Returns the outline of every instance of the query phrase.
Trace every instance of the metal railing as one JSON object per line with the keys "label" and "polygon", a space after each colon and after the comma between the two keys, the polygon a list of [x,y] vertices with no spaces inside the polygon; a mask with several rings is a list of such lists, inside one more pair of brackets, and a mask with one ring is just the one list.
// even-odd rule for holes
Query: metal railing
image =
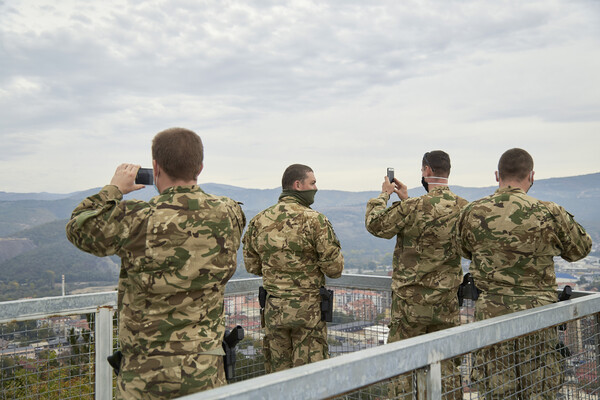
{"label": "metal railing", "polygon": [[[328,324],[328,337],[330,356],[334,357],[343,354],[350,353],[384,344],[386,339],[387,324],[389,323],[389,312],[391,305],[391,278],[385,277],[362,275],[343,275],[340,279],[327,279],[327,286],[334,289],[334,313],[333,322]],[[243,325],[245,332],[245,339],[237,345],[237,358],[234,382],[265,375],[264,360],[262,353],[262,343],[263,331],[260,326],[260,316],[258,300],[258,288],[262,282],[261,278],[229,281],[226,289],[225,310],[227,327],[232,328],[236,325]]]}
{"label": "metal railing", "polygon": [[[408,394],[398,394],[398,398],[438,399],[443,398],[490,398],[486,384],[469,381],[471,373],[479,367],[476,354],[498,343],[509,343],[550,331],[552,339],[562,343],[558,384],[551,388],[552,396],[573,399],[596,399],[599,392],[598,369],[600,294],[576,293],[572,300],[457,327],[385,345],[391,298],[389,277],[358,275],[345,275],[335,280],[328,280],[327,286],[335,290],[334,321],[328,325],[331,359],[265,376],[261,345],[262,334],[258,310],[257,291],[261,279],[230,280],[226,289],[225,312],[228,327],[243,325],[247,336],[238,346],[235,382],[224,387],[185,397],[185,399],[322,398],[341,396],[345,398],[370,399],[391,397],[390,389],[398,386],[398,377],[406,374],[412,385]],[[0,399],[17,398],[84,398],[111,399],[113,395],[114,375],[105,359],[116,348],[116,292],[26,300],[0,303]],[[445,360],[453,360],[456,367],[454,374],[459,387],[451,387],[442,383],[447,377],[442,366]],[[472,322],[471,304],[462,310],[464,322]]]}

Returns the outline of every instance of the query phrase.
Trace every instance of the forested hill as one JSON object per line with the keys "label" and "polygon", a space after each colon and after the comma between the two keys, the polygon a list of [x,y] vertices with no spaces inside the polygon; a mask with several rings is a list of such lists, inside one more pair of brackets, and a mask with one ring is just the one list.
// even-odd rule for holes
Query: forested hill
{"label": "forested hill", "polygon": [[[53,285],[60,283],[61,275],[65,275],[68,285],[79,284],[110,285],[117,283],[119,258],[98,258],[79,251],[65,239],[65,225],[74,207],[85,197],[97,192],[99,187],[85,191],[68,194],[31,193],[25,194],[0,192],[0,301],[28,296],[41,296],[59,294],[59,288]],[[378,195],[380,191],[351,192],[327,190],[318,190],[313,208],[324,213],[330,219],[341,242],[347,267],[364,271],[381,264],[390,264],[395,240],[376,239],[364,229],[365,204],[369,199]],[[571,212],[588,231],[596,244],[600,239],[600,173],[580,176],[537,180],[529,193],[536,198],[557,202]],[[221,195],[225,195],[243,203],[243,208],[248,220],[261,210],[275,203],[280,193],[281,189],[249,189],[213,183],[200,184],[206,192]],[[497,187],[474,188],[451,186],[452,191],[470,201],[492,193]],[[131,194],[125,197],[147,200],[156,194],[153,188],[148,188]],[[409,189],[409,195],[413,197],[422,195],[425,190],[421,187]],[[244,276],[244,269],[240,264],[237,276]],[[594,253],[599,248],[595,244]]]}

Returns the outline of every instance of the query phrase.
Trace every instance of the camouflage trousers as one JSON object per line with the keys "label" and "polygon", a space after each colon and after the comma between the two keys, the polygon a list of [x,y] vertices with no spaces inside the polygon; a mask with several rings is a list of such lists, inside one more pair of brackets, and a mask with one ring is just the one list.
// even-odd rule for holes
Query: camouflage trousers
{"label": "camouflage trousers", "polygon": [[263,341],[263,350],[265,358],[265,368],[267,373],[279,371],[299,366],[328,358],[328,348],[326,323],[321,321],[320,304],[320,296],[307,296],[296,299],[285,299],[269,296],[265,308],[265,335]]}
{"label": "camouflage trousers", "polygon": [[479,394],[487,400],[522,399],[554,399],[564,381],[562,367],[562,356],[557,349],[558,338],[556,328],[550,328],[545,330],[479,350],[475,354],[475,360],[471,375],[471,380],[475,385]]}
{"label": "camouflage trousers", "polygon": [[[471,374],[471,380],[475,385],[479,393],[488,400],[505,399],[554,399],[564,381],[562,367],[563,357],[557,349],[558,335],[556,328],[549,328],[545,330],[479,350],[475,354],[475,361]],[[492,295],[483,292],[476,303],[475,320],[482,320],[556,302],[556,295],[552,292],[546,295],[527,296]]]}
{"label": "camouflage trousers", "polygon": [[[457,298],[454,296],[447,301],[436,304],[411,304],[406,299],[394,294],[392,300],[391,322],[389,328],[388,343],[394,342],[432,332],[438,331],[459,325],[459,310]],[[463,399],[459,368],[461,359],[441,361],[442,387],[443,399]],[[413,398],[407,395],[417,392],[413,381],[413,373],[407,373],[393,380],[388,387],[388,394],[390,398]]]}
{"label": "camouflage trousers", "polygon": [[186,355],[156,356],[136,355],[124,357],[121,367],[121,372],[117,379],[117,399],[169,399],[225,385],[226,381],[222,356],[190,354]]}

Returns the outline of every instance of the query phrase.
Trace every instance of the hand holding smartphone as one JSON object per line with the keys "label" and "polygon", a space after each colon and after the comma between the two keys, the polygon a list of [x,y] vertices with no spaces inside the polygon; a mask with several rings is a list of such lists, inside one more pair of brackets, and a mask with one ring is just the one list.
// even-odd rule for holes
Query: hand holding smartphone
{"label": "hand holding smartphone", "polygon": [[394,183],[394,168],[388,167],[387,170],[387,176],[390,183]]}
{"label": "hand holding smartphone", "polygon": [[153,169],[151,168],[140,168],[137,173],[135,180],[135,183],[138,184],[149,185],[153,185]]}

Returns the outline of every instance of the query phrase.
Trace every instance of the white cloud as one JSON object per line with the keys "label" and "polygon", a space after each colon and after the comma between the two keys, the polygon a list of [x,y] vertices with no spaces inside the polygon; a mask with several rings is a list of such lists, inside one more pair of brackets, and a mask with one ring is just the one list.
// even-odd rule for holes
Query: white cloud
{"label": "white cloud", "polygon": [[[418,182],[418,163],[423,152],[435,148],[447,149],[455,159],[453,177],[463,185],[486,185],[500,153],[509,146],[528,146],[538,159],[555,161],[535,164],[557,174],[598,172],[600,165],[590,153],[598,144],[600,93],[590,89],[598,85],[600,4],[592,1],[390,1],[228,1],[34,1],[1,4],[0,136],[5,144],[0,150],[0,170],[19,166],[26,178],[22,180],[0,172],[1,191],[72,191],[103,184],[119,162],[128,161],[148,164],[151,136],[169,126],[186,126],[199,132],[208,146],[203,181],[218,181],[250,187],[275,187],[285,166],[293,161],[313,163],[322,187],[357,190],[373,189],[372,178],[380,179],[385,167],[392,164]],[[35,181],[34,159],[45,160],[61,176],[74,175],[69,179]],[[571,139],[568,146],[558,144],[567,136]]]}

